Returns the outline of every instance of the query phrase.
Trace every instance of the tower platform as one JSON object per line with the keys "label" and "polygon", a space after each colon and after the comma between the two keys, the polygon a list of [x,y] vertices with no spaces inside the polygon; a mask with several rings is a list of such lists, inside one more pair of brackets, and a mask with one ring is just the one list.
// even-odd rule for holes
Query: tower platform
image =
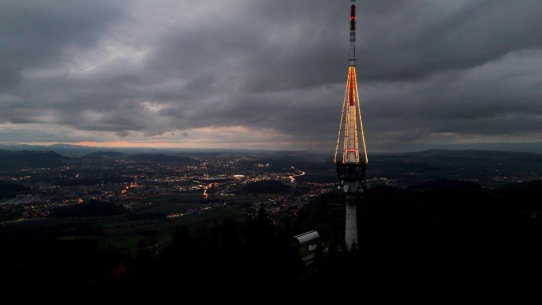
{"label": "tower platform", "polygon": [[337,173],[340,181],[351,182],[364,181],[366,172],[367,164],[363,163],[350,163],[336,162]]}

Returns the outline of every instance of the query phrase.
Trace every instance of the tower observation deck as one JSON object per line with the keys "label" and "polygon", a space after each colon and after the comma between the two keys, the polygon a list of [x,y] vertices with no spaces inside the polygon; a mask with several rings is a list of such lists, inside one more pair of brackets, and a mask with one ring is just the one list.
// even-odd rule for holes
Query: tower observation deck
{"label": "tower observation deck", "polygon": [[368,159],[362,120],[356,72],[356,56],[355,52],[356,32],[356,9],[355,0],[351,0],[350,19],[350,53],[348,74],[342,108],[341,117],[335,150],[334,158],[340,183],[340,186],[346,195],[346,213],[345,236],[346,246],[351,247],[353,243],[357,243],[357,205],[364,190],[364,185],[366,169],[368,163]]}

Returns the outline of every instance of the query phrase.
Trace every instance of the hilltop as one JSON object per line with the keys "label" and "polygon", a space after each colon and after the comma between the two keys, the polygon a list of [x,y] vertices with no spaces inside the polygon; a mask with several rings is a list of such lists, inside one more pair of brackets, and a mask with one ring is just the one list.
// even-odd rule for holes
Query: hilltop
{"label": "hilltop", "polygon": [[53,151],[10,151],[0,150],[0,170],[11,170],[25,168],[53,168],[63,166],[69,158],[63,156]]}

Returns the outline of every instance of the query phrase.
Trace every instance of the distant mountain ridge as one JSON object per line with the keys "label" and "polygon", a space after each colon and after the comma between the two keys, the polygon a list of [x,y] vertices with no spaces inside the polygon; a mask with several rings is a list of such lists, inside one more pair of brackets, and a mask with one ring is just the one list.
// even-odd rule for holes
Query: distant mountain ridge
{"label": "distant mountain ridge", "polygon": [[11,170],[23,168],[51,168],[63,166],[65,161],[71,159],[61,155],[53,151],[30,151],[26,150],[20,151],[12,151],[0,150],[0,170]]}
{"label": "distant mountain ridge", "polygon": [[193,158],[181,156],[176,156],[160,154],[135,154],[137,155],[132,155],[128,157],[129,159],[140,162],[154,162],[175,163],[192,163],[196,161]]}
{"label": "distant mountain ridge", "polygon": [[400,153],[398,154],[421,156],[450,156],[473,157],[481,157],[504,156],[519,156],[517,155],[526,156],[530,156],[538,158],[542,158],[542,153],[512,151],[490,150],[469,149],[463,150],[455,150],[433,149],[428,150],[423,150],[418,152],[414,152]]}
{"label": "distant mountain ridge", "polygon": [[99,151],[97,152],[93,152],[86,155],[82,158],[89,159],[95,159],[112,158],[116,158],[121,157],[125,154],[121,152],[107,151]]}
{"label": "distant mountain ridge", "polygon": [[380,151],[394,151],[403,153],[413,151],[438,150],[450,150],[454,151],[463,150],[474,150],[497,151],[520,152],[542,153],[542,140],[537,142],[517,143],[483,143],[461,144],[440,144],[436,143],[428,144],[414,144],[401,146],[395,145],[387,145],[378,147]]}

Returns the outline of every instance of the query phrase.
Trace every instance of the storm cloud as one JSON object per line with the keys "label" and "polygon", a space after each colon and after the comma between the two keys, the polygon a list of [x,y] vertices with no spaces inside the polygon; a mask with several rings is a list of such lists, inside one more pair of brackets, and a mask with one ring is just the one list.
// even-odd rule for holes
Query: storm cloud
{"label": "storm cloud", "polygon": [[[207,147],[332,150],[335,140],[348,64],[348,23],[349,1],[310,0],[104,1],[8,1],[0,1],[0,143],[49,143],[114,142],[165,145],[180,147]],[[506,0],[358,0],[358,68],[364,123],[369,150],[395,150],[430,143],[485,143],[538,141],[542,134],[542,6],[539,0],[510,1]]]}

